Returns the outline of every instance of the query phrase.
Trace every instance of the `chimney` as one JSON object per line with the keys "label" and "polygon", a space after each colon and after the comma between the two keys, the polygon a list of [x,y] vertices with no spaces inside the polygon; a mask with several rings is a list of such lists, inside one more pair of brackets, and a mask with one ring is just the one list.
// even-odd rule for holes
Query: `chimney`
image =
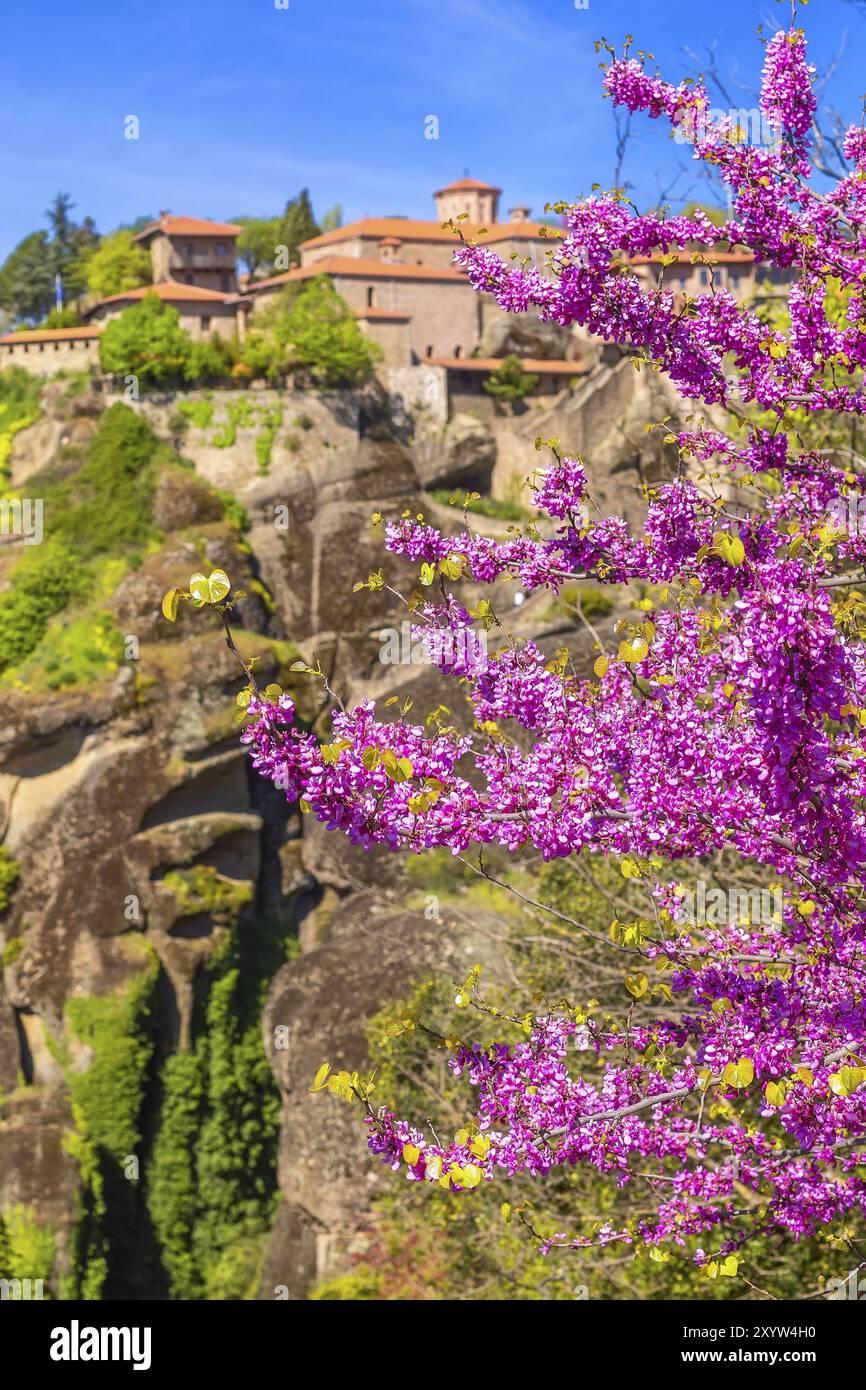
{"label": "chimney", "polygon": [[512,222],[522,222],[528,220],[530,211],[529,206],[516,206],[509,209],[509,220]]}

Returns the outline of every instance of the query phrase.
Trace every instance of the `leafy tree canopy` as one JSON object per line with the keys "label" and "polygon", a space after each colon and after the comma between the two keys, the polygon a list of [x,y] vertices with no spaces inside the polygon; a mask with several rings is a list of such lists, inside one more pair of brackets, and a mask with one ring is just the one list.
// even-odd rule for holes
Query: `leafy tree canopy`
{"label": "leafy tree canopy", "polygon": [[149,282],[151,275],[150,259],[146,250],[134,241],[132,231],[122,228],[104,237],[99,245],[86,260],[84,271],[87,290],[99,298],[137,288]]}

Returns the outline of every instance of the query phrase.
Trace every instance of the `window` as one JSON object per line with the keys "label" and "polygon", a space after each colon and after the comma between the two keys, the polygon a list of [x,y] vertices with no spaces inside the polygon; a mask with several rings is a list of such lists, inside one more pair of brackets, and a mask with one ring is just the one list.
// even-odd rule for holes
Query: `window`
{"label": "window", "polygon": [[431,358],[433,354],[433,349],[432,345],[428,345],[426,350],[426,354],[427,358]]}
{"label": "window", "polygon": [[460,358],[461,354],[461,346],[457,345],[454,349],[454,358]]}
{"label": "window", "polygon": [[367,307],[374,307],[375,301],[375,291],[373,286],[367,288],[366,293],[366,303]]}
{"label": "window", "polygon": [[702,267],[699,278],[701,286],[708,286],[710,282],[710,274],[708,269]]}
{"label": "window", "polygon": [[185,244],[183,248],[183,253],[184,259],[189,260],[193,259],[193,247],[189,244]]}
{"label": "window", "polygon": [[226,248],[225,243],[221,242],[217,246],[217,253],[219,257],[225,257],[226,253]]}
{"label": "window", "polygon": [[221,290],[224,292],[228,292],[229,288],[229,276],[224,272],[220,275]]}
{"label": "window", "polygon": [[202,316],[201,321],[201,329],[203,333],[209,332],[211,325],[211,320],[210,316]]}

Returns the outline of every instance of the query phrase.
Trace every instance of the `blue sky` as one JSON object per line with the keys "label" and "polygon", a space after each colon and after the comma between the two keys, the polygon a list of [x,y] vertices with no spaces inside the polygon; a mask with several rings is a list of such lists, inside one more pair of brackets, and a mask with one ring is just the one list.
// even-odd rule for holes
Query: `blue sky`
{"label": "blue sky", "polygon": [[[747,104],[760,68],[759,23],[769,32],[785,21],[790,8],[773,0],[730,0],[706,7],[691,0],[590,0],[586,10],[571,0],[289,0],[285,10],[266,0],[41,0],[4,8],[0,80],[0,178],[6,193],[0,209],[0,257],[44,220],[44,210],[58,188],[72,193],[78,217],[90,213],[102,231],[157,209],[211,217],[272,214],[306,184],[318,212],[341,202],[347,219],[368,214],[433,215],[432,190],[467,171],[504,188],[504,206],[525,201],[539,214],[545,201],[577,196],[612,179],[614,145],[610,105],[601,100],[594,40],[602,34],[616,44],[629,32],[658,59],[666,76],[676,80],[694,70],[682,49],[718,43],[720,66]],[[857,119],[865,87],[866,7],[839,0],[812,0],[802,20],[812,36],[812,58],[821,68],[845,45],[830,93],[845,115]],[[640,202],[653,199],[678,161],[689,168],[682,151],[643,122],[641,142],[631,146],[624,170]],[[124,139],[124,117],[139,117],[140,139]],[[439,140],[424,139],[425,117],[439,119]],[[676,194],[701,196],[687,171]]]}

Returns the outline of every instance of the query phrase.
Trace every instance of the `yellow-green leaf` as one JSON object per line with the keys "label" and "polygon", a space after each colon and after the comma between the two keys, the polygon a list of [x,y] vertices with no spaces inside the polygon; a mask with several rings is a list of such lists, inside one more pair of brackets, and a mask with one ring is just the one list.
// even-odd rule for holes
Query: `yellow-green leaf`
{"label": "yellow-green leaf", "polygon": [[723,1073],[724,1079],[728,1084],[736,1089],[742,1089],[749,1086],[754,1078],[754,1065],[750,1058],[744,1057],[737,1062],[728,1064]]}
{"label": "yellow-green leaf", "polygon": [[176,621],[177,612],[179,600],[181,596],[181,591],[177,588],[173,586],[165,595],[162,601],[162,611],[163,615],[168,621],[172,622]]}
{"label": "yellow-green leaf", "polygon": [[634,637],[626,641],[621,642],[619,648],[619,655],[620,659],[630,664],[640,663],[648,655],[649,647],[644,637]]}
{"label": "yellow-green leaf", "polygon": [[324,1089],[331,1069],[330,1064],[326,1062],[317,1071],[311,1091],[311,1093],[315,1093]]}

